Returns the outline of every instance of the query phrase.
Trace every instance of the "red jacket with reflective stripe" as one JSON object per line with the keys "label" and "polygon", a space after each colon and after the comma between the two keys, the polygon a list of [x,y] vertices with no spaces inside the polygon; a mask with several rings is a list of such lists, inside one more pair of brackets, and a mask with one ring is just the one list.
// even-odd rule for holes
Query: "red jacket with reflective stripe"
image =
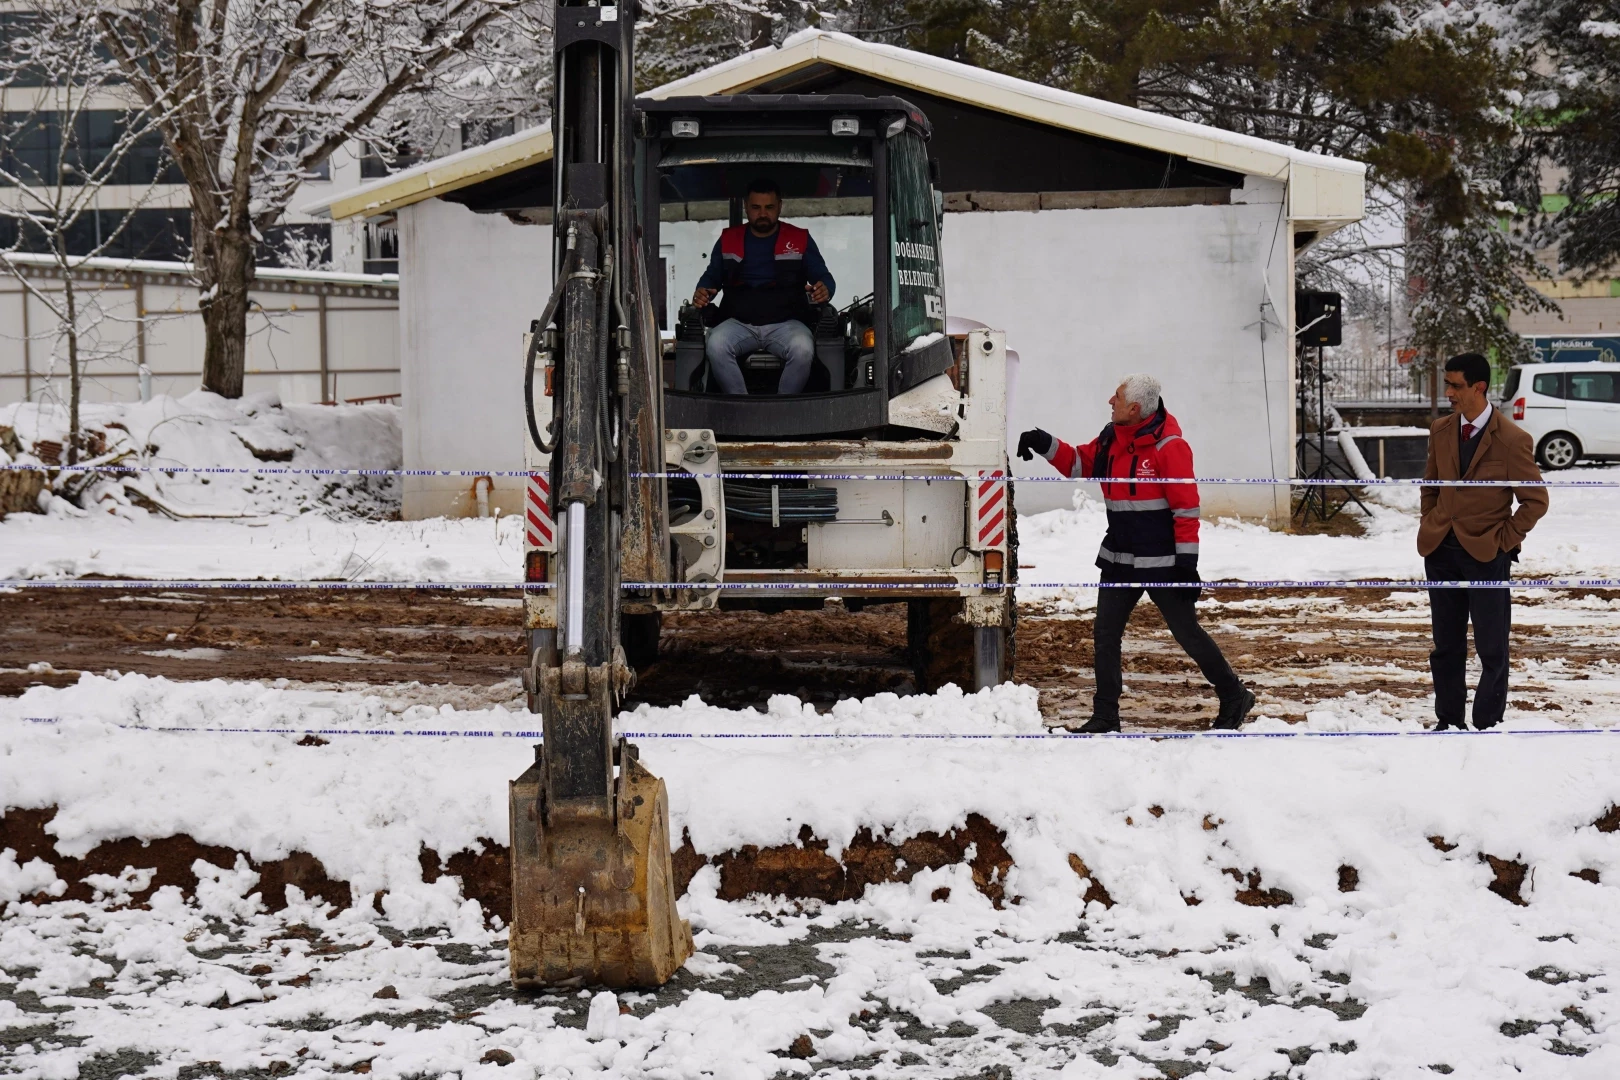
{"label": "red jacket with reflective stripe", "polygon": [[1078,479],[1120,478],[1100,485],[1108,516],[1108,532],[1099,551],[1097,565],[1124,580],[1196,580],[1199,539],[1199,498],[1196,484],[1132,483],[1133,478],[1194,478],[1193,454],[1177,422],[1161,405],[1151,417],[1133,426],[1109,424],[1097,438],[1079,448],[1057,439],[1047,459],[1064,475]]}

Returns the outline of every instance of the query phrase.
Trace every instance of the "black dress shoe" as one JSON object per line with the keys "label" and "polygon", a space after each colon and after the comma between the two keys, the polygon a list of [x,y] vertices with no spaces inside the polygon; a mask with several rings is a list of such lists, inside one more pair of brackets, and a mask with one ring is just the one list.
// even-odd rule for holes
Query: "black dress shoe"
{"label": "black dress shoe", "polygon": [[1090,734],[1115,733],[1120,732],[1120,720],[1116,717],[1112,718],[1098,716],[1094,716],[1078,728],[1065,726],[1064,730],[1071,733]]}
{"label": "black dress shoe", "polygon": [[1211,726],[1211,730],[1235,730],[1239,729],[1256,703],[1256,697],[1246,688],[1240,688],[1239,694],[1222,702],[1218,715]]}
{"label": "black dress shoe", "polygon": [[[1502,721],[1498,720],[1491,720],[1482,722],[1476,718],[1474,722],[1474,728],[1481,731],[1490,729],[1495,727]],[[1463,725],[1459,722],[1457,726],[1462,729]]]}
{"label": "black dress shoe", "polygon": [[1463,720],[1449,721],[1442,720],[1437,723],[1433,730],[1436,731],[1442,731],[1450,729],[1462,730],[1466,730],[1466,724]]}

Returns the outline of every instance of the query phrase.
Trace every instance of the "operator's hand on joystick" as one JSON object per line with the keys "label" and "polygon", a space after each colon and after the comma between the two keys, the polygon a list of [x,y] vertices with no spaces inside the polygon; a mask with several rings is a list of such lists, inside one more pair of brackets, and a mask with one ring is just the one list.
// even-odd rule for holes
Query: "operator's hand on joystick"
{"label": "operator's hand on joystick", "polygon": [[1017,455],[1021,460],[1030,461],[1035,453],[1044,457],[1048,455],[1055,446],[1056,441],[1053,436],[1042,429],[1036,428],[1023,432],[1020,437],[1017,450]]}
{"label": "operator's hand on joystick", "polygon": [[719,290],[704,288],[696,289],[693,295],[692,302],[693,306],[700,309],[708,305]]}
{"label": "operator's hand on joystick", "polygon": [[829,300],[830,296],[825,282],[807,283],[805,287],[810,303],[819,304],[825,303]]}

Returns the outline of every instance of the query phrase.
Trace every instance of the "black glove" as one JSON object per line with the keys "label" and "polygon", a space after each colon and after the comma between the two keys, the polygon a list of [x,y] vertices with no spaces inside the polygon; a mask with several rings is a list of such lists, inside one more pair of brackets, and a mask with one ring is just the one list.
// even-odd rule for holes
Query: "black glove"
{"label": "black glove", "polygon": [[1044,457],[1051,453],[1057,442],[1053,436],[1041,429],[1036,428],[1025,431],[1021,434],[1018,445],[1017,456],[1021,459],[1027,461],[1032,460],[1033,454],[1039,454]]}

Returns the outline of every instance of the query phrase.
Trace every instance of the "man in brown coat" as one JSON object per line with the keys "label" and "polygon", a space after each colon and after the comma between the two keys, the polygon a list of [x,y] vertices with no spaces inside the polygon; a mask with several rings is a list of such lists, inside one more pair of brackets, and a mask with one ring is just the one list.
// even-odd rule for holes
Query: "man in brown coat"
{"label": "man in brown coat", "polygon": [[[1545,487],[1469,487],[1423,487],[1417,544],[1429,581],[1506,581],[1526,535],[1549,507]],[[1475,649],[1483,666],[1473,708],[1474,727],[1481,730],[1500,724],[1506,707],[1511,596],[1509,589],[1439,588],[1430,590],[1434,648],[1430,655],[1438,729],[1464,728],[1468,623],[1473,621]],[[1489,361],[1478,353],[1456,355],[1445,364],[1445,393],[1454,410],[1432,424],[1424,479],[1540,481],[1531,436],[1490,405],[1486,394],[1491,374]]]}

